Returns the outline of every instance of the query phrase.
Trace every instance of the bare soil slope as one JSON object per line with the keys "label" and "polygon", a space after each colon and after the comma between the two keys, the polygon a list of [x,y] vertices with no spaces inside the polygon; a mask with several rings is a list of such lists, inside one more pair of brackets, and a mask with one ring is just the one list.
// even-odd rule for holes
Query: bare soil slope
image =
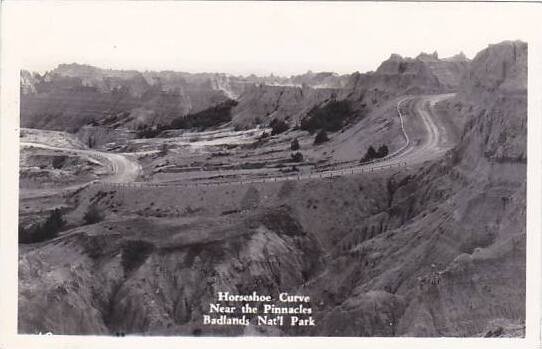
{"label": "bare soil slope", "polygon": [[[405,168],[335,178],[240,185],[231,184],[205,187],[125,187],[103,184],[89,186],[66,197],[67,203],[75,208],[65,214],[71,227],[51,241],[21,245],[19,265],[19,332],[28,333],[47,331],[64,334],[104,334],[225,335],[414,336],[520,336],[524,334],[525,285],[526,84],[524,77],[528,47],[520,42],[504,42],[482,51],[473,61],[460,84],[457,96],[451,99],[429,98],[428,104],[412,104],[421,120],[413,125],[425,125],[436,131],[428,133],[419,128],[418,162]],[[279,290],[310,295],[317,327],[305,330],[202,326],[202,317],[217,292],[276,294]],[[372,137],[362,132],[377,126],[372,124],[335,134],[330,144],[346,154],[350,137]],[[366,96],[380,96],[381,113],[371,114],[374,122],[384,122],[396,96],[385,97],[378,91]],[[105,213],[104,221],[84,225],[84,215],[92,205]],[[414,73],[399,77],[377,77],[396,89],[405,80],[420,82]],[[426,65],[410,61],[404,71],[428,72]],[[394,57],[388,69],[401,69],[401,60]],[[437,76],[431,83],[423,88],[442,87]],[[398,132],[390,124],[386,132]],[[468,98],[475,93],[484,98]]]}

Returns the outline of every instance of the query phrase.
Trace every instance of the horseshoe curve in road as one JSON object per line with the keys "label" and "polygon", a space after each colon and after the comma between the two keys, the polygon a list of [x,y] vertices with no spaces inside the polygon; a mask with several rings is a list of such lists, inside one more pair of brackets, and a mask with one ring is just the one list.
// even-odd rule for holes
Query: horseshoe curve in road
{"label": "horseshoe curve in road", "polygon": [[[405,140],[404,145],[386,157],[348,168],[288,176],[280,176],[261,179],[252,179],[194,184],[134,182],[141,170],[141,166],[136,161],[131,159],[125,154],[110,153],[84,149],[69,149],[50,146],[38,143],[20,142],[24,146],[31,146],[53,150],[64,151],[86,154],[92,157],[105,159],[111,166],[113,174],[103,181],[92,181],[115,186],[153,187],[174,186],[188,186],[242,184],[282,181],[332,177],[357,174],[381,169],[405,166],[426,161],[441,155],[443,151],[451,147],[441,147],[440,137],[445,137],[445,125],[438,125],[436,119],[432,117],[432,106],[439,101],[449,98],[454,94],[445,94],[441,95],[419,96],[407,96],[398,101],[396,108],[400,123],[402,133]],[[415,112],[424,126],[426,133],[424,141],[420,144],[414,144],[405,127],[405,117],[401,111],[402,104],[408,102],[414,102]]]}

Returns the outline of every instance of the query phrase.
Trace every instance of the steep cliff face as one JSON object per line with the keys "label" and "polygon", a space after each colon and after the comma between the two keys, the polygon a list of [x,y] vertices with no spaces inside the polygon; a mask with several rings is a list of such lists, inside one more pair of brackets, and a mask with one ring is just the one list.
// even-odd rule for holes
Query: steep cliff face
{"label": "steep cliff face", "polygon": [[422,54],[415,59],[402,57],[394,54],[387,60],[374,72],[362,74],[340,75],[329,73],[316,73],[310,72],[274,82],[274,80],[261,80],[259,85],[246,86],[239,98],[239,103],[235,112],[234,122],[238,127],[245,128],[261,123],[268,123],[271,119],[276,118],[288,121],[292,127],[298,124],[314,106],[324,106],[330,99],[347,100],[356,114],[365,115],[370,111],[395,97],[408,94],[437,93],[452,91],[458,87],[460,79],[470,62],[463,56],[459,56],[448,59],[438,59],[436,53],[432,55]]}
{"label": "steep cliff face", "polygon": [[[308,289],[317,289],[316,298],[328,297],[327,306],[323,306],[323,322],[328,334],[336,334],[346,327],[346,335],[460,336],[487,335],[496,331],[505,336],[522,334],[524,330],[525,301],[526,135],[526,85],[525,76],[527,49],[525,43],[505,43],[488,47],[477,56],[461,82],[458,97],[441,105],[441,117],[454,119],[465,127],[459,133],[460,143],[443,160],[409,176],[393,176],[387,186],[390,194],[389,208],[377,227],[385,228],[356,230],[342,239],[334,267],[329,268],[328,276],[320,278],[324,287],[315,286]],[[342,317],[345,313],[362,318],[356,326]],[[344,293],[352,279],[357,280],[350,293]],[[375,329],[373,323],[389,324]],[[505,76],[504,80],[490,77],[494,73],[499,77]],[[504,66],[507,72],[501,75]]]}
{"label": "steep cliff face", "polygon": [[[179,334],[191,335],[202,333],[241,335],[244,331],[241,327],[201,326],[202,314],[209,314],[209,304],[216,302],[217,291],[235,294],[248,294],[255,292],[262,294],[277,293],[303,283],[319,265],[321,252],[318,244],[285,209],[276,209],[262,213],[257,213],[232,224],[228,218],[176,226],[138,218],[136,231],[129,227],[135,223],[117,225],[114,232],[108,231],[109,224],[101,224],[76,231],[44,247],[24,254],[19,272],[21,282],[19,330],[24,333],[47,331],[59,334],[108,334],[117,332],[130,333]],[[70,250],[63,256],[69,258],[70,264],[63,264],[57,258],[59,249]],[[171,241],[164,240],[160,235],[168,232],[179,231]],[[40,286],[40,292],[31,288],[37,282]],[[154,232],[150,235],[145,231],[150,229]],[[208,237],[201,240],[200,233]],[[63,321],[50,321],[57,318]]]}
{"label": "steep cliff face", "polygon": [[358,98],[362,98],[363,94],[373,92],[375,95],[371,97],[371,102],[374,97],[378,100],[378,96],[429,93],[434,93],[452,91],[457,89],[460,79],[469,65],[469,61],[460,56],[452,59],[439,59],[436,53],[430,55],[423,53],[415,58],[405,58],[393,53],[389,59],[383,62],[376,71],[365,74],[354,73],[346,86],[346,91],[350,90]]}
{"label": "steep cliff face", "polygon": [[249,128],[261,123],[266,124],[274,118],[288,121],[292,127],[314,106],[324,104],[333,96],[349,100],[356,111],[366,111],[400,94],[429,93],[446,91],[456,88],[457,82],[468,62],[460,58],[441,60],[435,56],[422,54],[415,59],[405,58],[395,55],[383,63],[375,73],[343,75],[327,72],[314,73],[310,71],[306,73],[289,77],[271,76],[258,77],[253,75],[245,77],[211,73],[194,74],[168,71],[156,72],[144,72],[103,69],[87,65],[63,64],[43,75],[21,71],[21,120],[24,127],[74,131],[87,124],[102,125],[108,127],[122,127],[135,128],[145,125],[168,124],[174,118],[201,111],[230,99],[238,99],[239,105],[234,112],[233,124],[240,128]]}
{"label": "steep cliff face", "polygon": [[259,124],[268,124],[271,120],[275,119],[286,120],[291,126],[299,124],[301,118],[305,116],[314,106],[324,103],[337,94],[336,90],[330,89],[317,89],[309,87],[258,85],[251,88],[247,88],[243,94],[239,97],[239,104],[233,109],[233,124],[238,127],[243,128],[249,128]]}
{"label": "steep cliff face", "polygon": [[520,41],[506,41],[501,43],[490,46],[476,55],[466,77],[461,83],[460,96],[464,99],[475,101],[485,97],[492,100],[504,94],[525,94],[527,87],[527,44]]}
{"label": "steep cliff face", "polygon": [[62,64],[52,71],[42,75],[21,71],[21,122],[23,127],[75,131],[87,124],[104,125],[110,127],[122,127],[135,128],[141,125],[165,124],[177,117],[200,111],[225,101],[230,92],[216,83],[214,75],[208,74],[191,76],[191,74],[167,72],[152,73],[147,72],[107,70],[85,65],[71,64]]}
{"label": "steep cliff face", "polygon": [[503,163],[526,162],[527,110],[527,43],[510,41],[495,45],[492,45],[477,55],[473,61],[472,66],[463,82],[458,97],[458,101],[468,106],[471,113],[476,113],[479,118],[469,120],[464,137],[470,141],[469,146],[462,149],[461,155],[465,156],[474,151],[482,151],[486,159]]}
{"label": "steep cliff face", "polygon": [[[491,46],[477,55],[461,84],[457,99],[445,106],[459,114],[467,114],[461,145],[452,153],[454,169],[467,180],[467,186],[456,194],[457,202],[454,215],[469,238],[463,247],[464,251],[440,272],[441,284],[437,287],[429,287],[405,313],[405,324],[414,316],[426,316],[432,314],[433,322],[416,327],[408,326],[402,328],[408,333],[420,331],[447,333],[453,329],[465,331],[471,325],[470,331],[481,333],[489,329],[502,328],[512,331],[515,324],[521,324],[525,315],[524,301],[525,291],[526,160],[527,82],[527,44],[520,42],[506,42]],[[439,327],[448,327],[446,332],[439,331]],[[462,312],[457,309],[471,310]]]}

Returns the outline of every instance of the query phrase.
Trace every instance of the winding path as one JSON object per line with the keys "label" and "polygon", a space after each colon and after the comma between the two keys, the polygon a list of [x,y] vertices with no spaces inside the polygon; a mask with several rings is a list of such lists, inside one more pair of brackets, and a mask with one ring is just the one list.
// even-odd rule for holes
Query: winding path
{"label": "winding path", "polygon": [[130,155],[105,152],[87,149],[64,148],[46,145],[45,144],[28,142],[20,142],[21,146],[33,147],[64,152],[70,153],[83,154],[98,160],[105,160],[107,164],[105,165],[110,167],[112,174],[104,180],[110,183],[129,183],[135,181],[141,171],[141,167],[137,161],[132,159]]}
{"label": "winding path", "polygon": [[[128,154],[110,153],[87,149],[70,149],[51,146],[38,143],[21,142],[21,146],[30,146],[60,151],[84,154],[97,159],[105,159],[113,172],[108,178],[97,182],[106,185],[130,186],[137,187],[193,186],[243,184],[319,178],[326,178],[364,173],[391,168],[398,168],[422,163],[439,157],[453,146],[449,132],[440,118],[434,116],[433,107],[439,101],[450,98],[453,94],[444,94],[442,95],[418,96],[408,96],[401,99],[396,107],[405,144],[384,158],[361,164],[356,163],[356,165],[346,168],[272,177],[227,181],[209,181],[198,183],[189,182],[185,183],[167,183],[135,182],[141,170],[141,165]],[[403,103],[412,103],[412,113],[405,114],[402,110]],[[416,127],[421,123],[423,127]]]}

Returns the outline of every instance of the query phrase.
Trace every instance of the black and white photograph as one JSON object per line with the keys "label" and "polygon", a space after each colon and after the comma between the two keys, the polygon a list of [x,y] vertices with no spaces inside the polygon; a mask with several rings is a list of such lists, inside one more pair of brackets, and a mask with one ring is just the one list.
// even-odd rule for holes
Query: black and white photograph
{"label": "black and white photograph", "polygon": [[16,332],[20,335],[207,337],[401,337],[526,338],[528,249],[527,234],[527,212],[528,65],[531,43],[524,33],[533,22],[526,15],[525,28],[502,25],[523,11],[522,4],[397,3],[359,2],[47,2],[41,4],[23,2],[6,13],[30,16],[18,25],[17,115],[11,115],[18,143],[10,150],[18,160],[16,189],[16,259]]}

